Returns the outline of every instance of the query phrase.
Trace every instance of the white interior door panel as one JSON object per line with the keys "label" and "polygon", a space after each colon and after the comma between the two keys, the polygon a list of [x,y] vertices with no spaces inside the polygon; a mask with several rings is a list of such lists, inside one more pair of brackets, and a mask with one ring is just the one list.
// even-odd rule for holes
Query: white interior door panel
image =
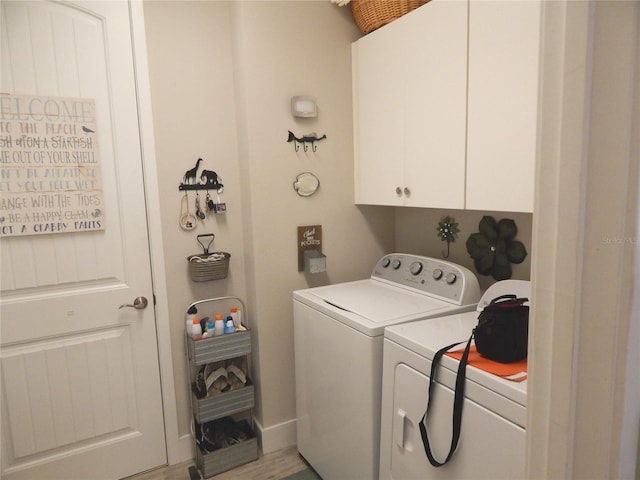
{"label": "white interior door panel", "polygon": [[[86,2],[2,1],[0,16],[2,51],[0,85],[3,120],[15,120],[17,114],[11,97],[87,99],[95,104],[95,139],[100,171],[101,208],[104,224],[101,230],[0,237],[1,275],[1,300],[2,478],[8,480],[42,478],[120,478],[166,463],[166,454],[143,179],[130,13],[131,5],[125,0]],[[118,308],[142,295],[150,300],[146,309]],[[34,140],[42,136],[43,123],[31,128],[27,117],[23,133]],[[8,175],[12,163],[1,163],[2,175]],[[11,214],[23,215],[31,211],[31,206]],[[5,183],[1,194],[10,194]]]}

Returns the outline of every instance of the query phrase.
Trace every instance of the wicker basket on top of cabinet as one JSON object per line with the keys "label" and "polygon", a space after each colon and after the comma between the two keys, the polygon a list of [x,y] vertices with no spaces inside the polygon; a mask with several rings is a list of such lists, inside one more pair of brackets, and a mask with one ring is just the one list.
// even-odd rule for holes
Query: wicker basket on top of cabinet
{"label": "wicker basket on top of cabinet", "polygon": [[351,0],[350,4],[353,16],[356,23],[362,33],[367,34],[375,30],[421,6],[430,0]]}

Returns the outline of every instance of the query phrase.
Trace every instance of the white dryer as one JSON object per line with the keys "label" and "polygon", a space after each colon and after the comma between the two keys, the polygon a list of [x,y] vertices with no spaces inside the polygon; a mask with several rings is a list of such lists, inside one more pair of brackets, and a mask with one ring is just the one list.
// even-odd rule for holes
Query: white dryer
{"label": "white dryer", "polygon": [[[492,285],[482,297],[476,311],[390,327],[385,330],[383,373],[380,468],[380,480],[431,480],[435,479],[460,480],[504,480],[524,479],[525,457],[526,396],[527,381],[516,382],[505,379],[468,365],[460,440],[456,452],[450,461],[442,467],[433,467],[427,459],[420,434],[419,425],[427,405],[431,359],[440,348],[458,341],[467,341],[476,324],[479,312],[493,299],[505,293],[530,298],[530,281],[506,280]],[[428,427],[430,444],[436,459],[442,460],[447,456],[451,442],[453,399],[458,361],[446,355],[442,358],[435,387]]]}
{"label": "white dryer", "polygon": [[414,255],[393,253],[378,260],[369,279],[296,291],[293,295],[294,320],[297,435],[298,450],[324,480],[372,480],[378,478],[380,428],[383,336],[385,327],[406,322],[474,310],[481,295],[477,279],[471,271],[450,262]]}

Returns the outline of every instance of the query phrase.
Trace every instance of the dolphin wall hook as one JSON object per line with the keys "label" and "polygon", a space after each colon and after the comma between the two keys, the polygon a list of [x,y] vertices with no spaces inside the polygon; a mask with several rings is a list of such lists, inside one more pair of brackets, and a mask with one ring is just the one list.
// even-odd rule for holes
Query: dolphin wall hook
{"label": "dolphin wall hook", "polygon": [[310,143],[314,153],[317,149],[315,142],[322,140],[327,138],[326,134],[319,137],[317,136],[316,132],[305,135],[301,137],[297,137],[290,131],[288,131],[288,137],[287,142],[294,142],[294,148],[297,153],[299,150],[299,144],[302,144],[305,152],[307,152],[308,146]]}

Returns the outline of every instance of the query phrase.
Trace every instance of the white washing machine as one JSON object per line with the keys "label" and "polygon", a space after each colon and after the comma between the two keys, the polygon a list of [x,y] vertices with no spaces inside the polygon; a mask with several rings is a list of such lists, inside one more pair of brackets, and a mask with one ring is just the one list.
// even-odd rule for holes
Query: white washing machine
{"label": "white washing machine", "polygon": [[413,255],[394,253],[385,256],[378,261],[369,279],[295,291],[293,295],[297,424],[297,449],[324,480],[372,480],[378,478],[380,428],[383,338],[385,327],[400,323],[474,310],[480,297],[477,277],[468,269],[446,261]]}
{"label": "white washing machine", "polygon": [[[506,280],[492,285],[482,297],[476,311],[402,325],[393,326],[385,330],[384,348],[380,470],[380,479],[407,480],[431,480],[435,479],[460,480],[514,480],[524,478],[525,460],[526,395],[527,381],[516,382],[505,379],[468,365],[466,371],[465,395],[461,431],[458,447],[451,460],[442,467],[433,467],[428,461],[418,427],[427,406],[431,359],[440,348],[458,341],[467,341],[477,322],[478,313],[493,299],[505,293],[530,298],[530,281]],[[451,442],[453,399],[458,361],[446,355],[441,359],[428,426],[429,439],[435,458],[441,461],[447,456]]]}

